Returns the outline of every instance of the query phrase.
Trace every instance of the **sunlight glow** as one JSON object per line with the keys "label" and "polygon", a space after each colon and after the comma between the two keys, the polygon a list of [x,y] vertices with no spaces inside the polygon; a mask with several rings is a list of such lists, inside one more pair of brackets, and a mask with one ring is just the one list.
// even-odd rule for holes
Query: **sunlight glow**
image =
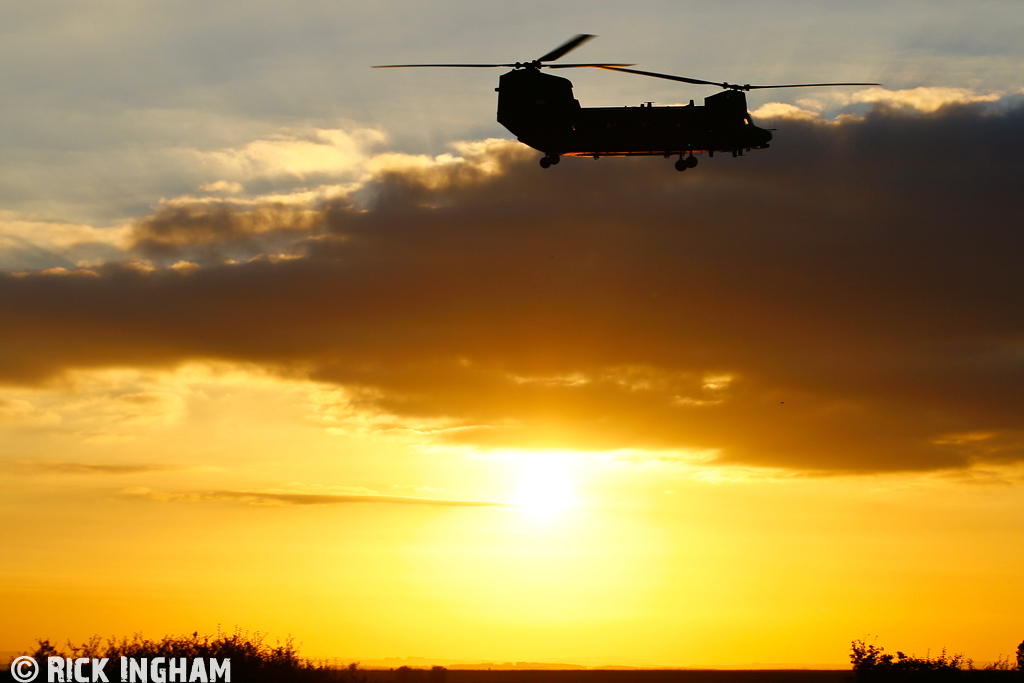
{"label": "sunlight glow", "polygon": [[516,484],[512,500],[529,517],[540,520],[548,520],[558,516],[577,504],[575,493],[577,473],[577,463],[567,454],[548,452],[530,454],[518,454],[515,460]]}

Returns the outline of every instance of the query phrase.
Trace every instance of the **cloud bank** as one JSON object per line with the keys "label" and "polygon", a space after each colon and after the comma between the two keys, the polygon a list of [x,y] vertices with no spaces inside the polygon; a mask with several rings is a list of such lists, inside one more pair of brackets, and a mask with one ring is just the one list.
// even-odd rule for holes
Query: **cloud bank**
{"label": "cloud bank", "polygon": [[73,368],[173,365],[200,358],[248,362],[346,387],[350,409],[450,426],[428,436],[436,442],[484,447],[688,450],[717,453],[716,462],[817,472],[947,469],[1024,460],[1024,245],[1020,158],[1024,148],[1024,107],[967,102],[947,105],[928,113],[880,104],[863,116],[826,123],[798,117],[781,124],[771,150],[736,159],[704,159],[696,170],[678,175],[666,159],[576,160],[543,172],[517,142],[489,141],[463,147],[458,157],[375,156],[358,185],[306,201],[175,201],[136,222],[126,239],[129,261],[0,275],[0,382],[41,384]]}

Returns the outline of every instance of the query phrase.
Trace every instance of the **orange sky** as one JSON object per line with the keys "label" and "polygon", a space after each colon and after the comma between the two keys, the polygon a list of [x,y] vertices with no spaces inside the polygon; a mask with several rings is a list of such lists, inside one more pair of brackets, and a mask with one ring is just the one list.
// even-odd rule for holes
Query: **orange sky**
{"label": "orange sky", "polygon": [[[4,600],[11,615],[1,634],[6,649],[26,648],[35,636],[82,639],[91,634],[176,633],[237,625],[298,638],[307,654],[368,658],[415,656],[468,660],[735,666],[790,663],[843,666],[850,638],[882,633],[885,643],[920,652],[946,645],[986,660],[1011,651],[1022,597],[1015,578],[1024,559],[1020,530],[1019,468],[986,466],[930,472],[811,475],[784,469],[717,465],[711,455],[676,450],[512,450],[435,444],[423,426],[354,411],[329,418],[337,388],[305,380],[270,377],[253,368],[191,362],[175,371],[77,370],[59,386],[7,391],[36,408],[35,423],[10,424],[2,486],[9,553],[4,559]],[[456,505],[451,500],[515,505]]]}

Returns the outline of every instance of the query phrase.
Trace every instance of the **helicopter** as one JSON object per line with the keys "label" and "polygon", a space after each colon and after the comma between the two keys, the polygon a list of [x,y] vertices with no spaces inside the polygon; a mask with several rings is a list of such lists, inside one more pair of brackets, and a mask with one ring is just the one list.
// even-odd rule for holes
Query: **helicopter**
{"label": "helicopter", "polygon": [[[543,153],[540,164],[545,169],[558,163],[562,156],[584,157],[663,156],[667,158],[678,155],[674,168],[684,171],[697,165],[696,154],[731,153],[734,158],[754,149],[767,149],[772,138],[771,130],[755,126],[746,105],[745,92],[757,89],[880,85],[876,83],[827,83],[772,85],[731,84],[632,69],[633,64],[603,63],[550,64],[594,37],[590,34],[580,34],[533,61],[498,64],[416,64],[382,65],[373,68],[461,67],[470,68],[512,68],[499,77],[497,120],[523,143]],[[584,107],[574,98],[571,80],[541,72],[545,69],[594,68],[670,80],[691,84],[717,86],[724,91],[705,98],[703,106],[694,105],[693,99],[688,105],[654,106],[650,101],[636,107]]]}

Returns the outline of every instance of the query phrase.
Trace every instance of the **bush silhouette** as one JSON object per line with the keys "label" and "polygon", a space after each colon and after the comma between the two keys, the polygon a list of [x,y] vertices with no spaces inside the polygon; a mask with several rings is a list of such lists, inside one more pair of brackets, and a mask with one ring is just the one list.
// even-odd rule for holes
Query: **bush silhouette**
{"label": "bush silhouette", "polygon": [[972,660],[965,658],[963,654],[948,655],[945,648],[934,658],[929,655],[918,657],[897,651],[895,655],[885,652],[883,647],[861,640],[854,640],[851,644],[851,660],[856,681],[879,683],[890,681],[948,681],[960,678],[962,674],[969,672],[973,675],[982,673],[1002,678],[1015,669],[1024,677],[1024,642],[1017,648],[1017,666],[1013,665],[1008,658],[1001,657],[995,662],[981,669],[976,669]]}
{"label": "bush silhouette", "polygon": [[893,655],[885,652],[883,647],[860,640],[853,640],[852,645],[851,659],[856,679],[873,681],[914,679],[947,680],[955,677],[965,668],[970,668],[970,662],[961,654],[948,655],[944,648],[938,657],[933,658],[929,655],[922,657],[907,655],[900,651]]}
{"label": "bush silhouette", "polygon": [[101,637],[94,636],[78,646],[69,642],[59,650],[47,639],[39,639],[35,650],[26,654],[36,660],[42,671],[46,671],[47,658],[53,656],[59,657],[109,659],[107,677],[113,680],[120,680],[117,670],[119,657],[152,659],[156,657],[193,659],[200,658],[230,659],[232,680],[247,683],[302,681],[337,683],[366,683],[365,675],[354,663],[342,669],[301,657],[292,637],[270,646],[264,642],[266,635],[256,632],[251,635],[236,628],[231,635],[219,632],[216,636],[201,636],[196,632],[183,636],[166,636],[159,640],[145,639],[138,633],[131,637],[111,638],[104,643]]}

